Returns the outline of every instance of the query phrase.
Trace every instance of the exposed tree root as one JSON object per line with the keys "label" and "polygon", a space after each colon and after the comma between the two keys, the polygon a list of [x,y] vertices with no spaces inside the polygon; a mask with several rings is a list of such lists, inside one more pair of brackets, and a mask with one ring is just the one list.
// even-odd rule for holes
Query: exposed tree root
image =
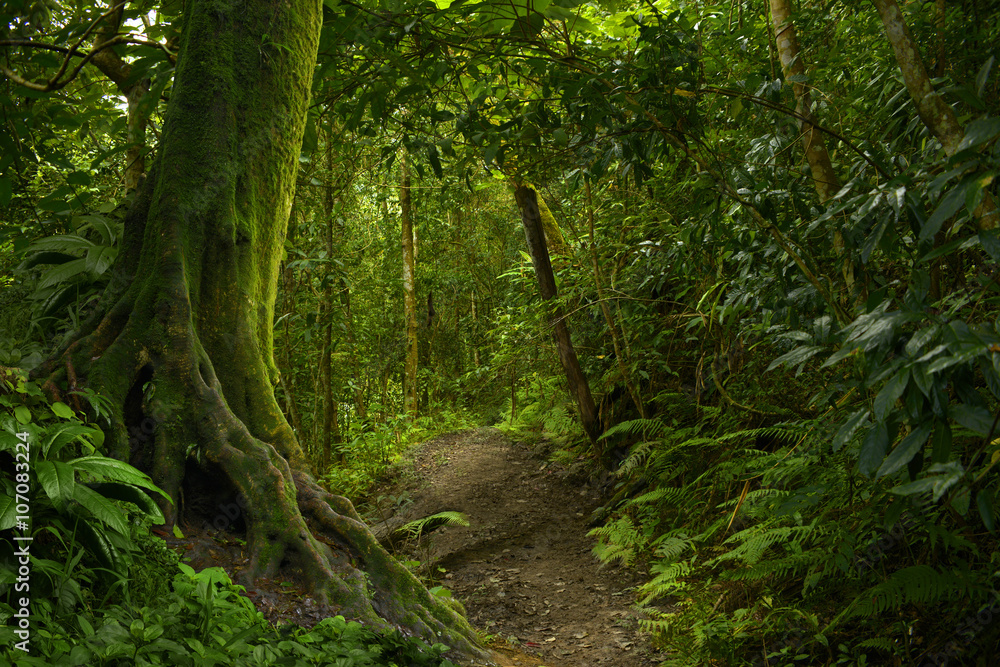
{"label": "exposed tree root", "polygon": [[[160,308],[138,308],[127,321],[113,321],[116,309],[90,333],[64,348],[57,363],[48,363],[50,386],[73,377],[72,368],[81,367],[79,380],[107,396],[115,406],[106,441],[114,455],[140,465],[176,502],[160,501],[169,526],[180,520],[179,498],[191,465],[214,472],[199,483],[233,489],[245,503],[246,534],[251,560],[241,582],[249,586],[259,577],[288,578],[310,590],[318,601],[337,607],[343,615],[381,629],[398,628],[406,634],[450,646],[458,659],[490,663],[490,655],[477,645],[475,633],[461,614],[445,601],[430,594],[411,572],[394,560],[381,546],[348,500],[325,491],[301,465],[293,467],[288,460],[304,461],[289,428],[275,430],[273,443],[256,436],[229,406],[208,355],[191,326],[186,294],[182,289],[171,298],[151,298]],[[137,427],[151,421],[145,437],[136,438]],[[286,459],[280,451],[294,454]],[[118,334],[109,342],[112,329]]]}

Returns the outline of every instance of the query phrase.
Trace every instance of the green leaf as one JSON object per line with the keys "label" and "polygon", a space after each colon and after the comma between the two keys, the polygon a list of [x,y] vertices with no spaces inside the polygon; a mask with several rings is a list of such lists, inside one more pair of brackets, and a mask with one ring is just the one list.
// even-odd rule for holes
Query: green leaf
{"label": "green leaf", "polygon": [[72,418],[75,414],[71,408],[62,402],[57,401],[51,404],[52,412],[57,416],[66,419]]}
{"label": "green leaf", "polygon": [[889,440],[887,425],[883,422],[877,424],[869,430],[862,444],[859,456],[858,464],[860,473],[870,477],[885,457]]}
{"label": "green leaf", "polygon": [[60,283],[65,282],[81,274],[86,274],[87,270],[86,262],[86,258],[81,258],[57,266],[45,272],[42,276],[37,287],[38,290]]}
{"label": "green leaf", "polygon": [[994,117],[978,119],[972,122],[966,127],[964,136],[959,145],[958,151],[976,147],[997,137],[1000,133],[1000,118]]}
{"label": "green leaf", "polygon": [[130,465],[113,459],[98,455],[90,455],[66,462],[78,469],[113,480],[130,484],[158,492],[170,501],[169,496],[155,485],[148,476]]}
{"label": "green leaf", "polygon": [[952,493],[951,505],[960,516],[966,516],[968,513],[971,497],[970,487],[968,485],[964,485],[953,494]]}
{"label": "green leaf", "polygon": [[160,509],[147,493],[132,485],[118,482],[106,482],[92,485],[90,487],[96,492],[107,498],[133,503],[137,506],[152,519],[154,524],[163,524],[164,518]]}
{"label": "green leaf", "polygon": [[995,511],[993,505],[993,494],[985,489],[981,489],[977,494],[977,506],[981,517],[985,526],[991,533],[995,532]]}
{"label": "green leaf", "polygon": [[49,430],[49,437],[42,444],[42,457],[54,458],[64,446],[84,436],[92,436],[96,433],[100,433],[100,429],[75,422],[69,422],[53,430]]}
{"label": "green leaf", "polygon": [[28,249],[29,252],[40,251],[53,251],[63,253],[72,253],[83,250],[87,250],[95,245],[91,240],[78,235],[73,234],[71,235],[58,235],[46,237],[33,242]]}
{"label": "green leaf", "polygon": [[76,501],[96,518],[122,535],[128,535],[128,527],[125,515],[114,503],[85,485],[77,484],[74,490],[74,497]]}
{"label": "green leaf", "polygon": [[766,370],[769,371],[777,367],[785,365],[790,366],[799,364],[811,358],[826,348],[822,346],[801,346],[773,360]]}
{"label": "green leaf", "polygon": [[428,158],[433,171],[435,175],[439,179],[443,177],[443,171],[437,147],[431,144],[428,148]]}
{"label": "green leaf", "polygon": [[881,240],[892,221],[892,217],[888,215],[883,215],[868,235],[862,248],[861,259],[863,264],[867,264],[871,254]]}
{"label": "green leaf", "polygon": [[874,419],[882,422],[885,418],[894,407],[896,402],[903,393],[909,381],[910,373],[908,369],[903,369],[888,381],[876,397],[874,401]]}
{"label": "green leaf", "polygon": [[4,494],[0,493],[0,531],[5,531],[10,529],[15,526],[17,514],[15,498]]}
{"label": "green leaf", "polygon": [[950,425],[944,421],[937,421],[932,441],[932,462],[937,463],[945,463],[950,457],[951,452],[952,436]]}
{"label": "green leaf", "polygon": [[81,186],[85,187],[92,184],[92,178],[87,172],[77,171],[67,175],[66,180],[70,185]]}
{"label": "green leaf", "polygon": [[954,215],[962,206],[965,202],[966,193],[964,188],[959,184],[945,195],[941,200],[937,208],[921,229],[919,235],[919,240],[925,241],[934,237],[940,229],[943,223]]}
{"label": "green leaf", "polygon": [[845,344],[836,352],[827,359],[821,366],[821,368],[832,366],[849,356],[857,352],[858,348],[856,345],[849,344]]}
{"label": "green leaf", "polygon": [[917,264],[922,264],[938,257],[951,254],[955,252],[965,250],[975,245],[978,237],[972,236],[973,237],[957,238],[952,240],[932,250],[921,257],[917,260]]}
{"label": "green leaf", "polygon": [[310,114],[307,119],[306,126],[304,130],[301,151],[309,155],[317,150],[318,140],[318,132],[315,118]]}
{"label": "green leaf", "polygon": [[918,364],[913,367],[911,371],[912,377],[915,383],[924,395],[930,398],[934,383],[934,378],[927,373],[926,366],[922,364]]}
{"label": "green leaf", "polygon": [[[109,539],[103,530],[87,521],[80,521],[77,528],[80,540],[105,568],[117,573],[124,573],[125,568],[120,551]],[[79,488],[87,489],[82,484]]]}
{"label": "green leaf", "polygon": [[928,424],[918,427],[901,441],[890,453],[877,472],[875,477],[881,477],[893,474],[908,464],[927,441],[933,428]]}
{"label": "green leaf", "polygon": [[23,424],[27,424],[31,422],[32,416],[30,410],[25,406],[21,405],[14,408],[14,413],[15,417],[19,423]]}
{"label": "green leaf", "polygon": [[894,487],[889,492],[898,495],[912,495],[922,493],[933,488],[935,482],[935,478],[925,478]]}
{"label": "green leaf", "polygon": [[36,461],[35,467],[36,475],[46,494],[53,502],[56,507],[62,507],[63,504],[74,496],[74,488],[76,484],[74,471],[72,467],[60,461],[43,461]]}
{"label": "green leaf", "polygon": [[992,259],[996,262],[1000,262],[1000,234],[996,229],[980,231],[978,235],[979,240],[983,248]]}
{"label": "green leaf", "polygon": [[38,200],[36,204],[38,208],[44,211],[55,212],[69,212],[73,207],[67,201],[68,198],[74,197],[73,189],[67,186],[61,186]]}
{"label": "green leaf", "polygon": [[836,452],[851,440],[854,433],[862,423],[870,414],[869,410],[859,410],[849,417],[845,423],[840,428],[836,434],[832,442],[832,451]]}
{"label": "green leaf", "polygon": [[943,473],[934,477],[933,499],[936,503],[950,488],[964,477],[965,471],[959,462],[952,461],[945,464],[936,464],[931,467],[930,473],[938,472]]}
{"label": "green leaf", "polygon": [[86,257],[86,270],[98,276],[104,274],[107,269],[112,264],[118,253],[117,248],[106,246],[96,246],[88,250]]}
{"label": "green leaf", "polygon": [[596,26],[589,20],[579,16],[566,8],[558,6],[551,5],[542,12],[548,19],[566,21],[569,28],[573,30],[585,30],[591,32],[598,32]]}
{"label": "green leaf", "polygon": [[10,179],[6,177],[0,177],[0,208],[6,208],[9,204],[12,198],[12,185]]}
{"label": "green leaf", "polygon": [[987,435],[992,427],[994,419],[990,412],[984,408],[961,403],[949,407],[948,413],[950,417],[963,426],[981,435]]}

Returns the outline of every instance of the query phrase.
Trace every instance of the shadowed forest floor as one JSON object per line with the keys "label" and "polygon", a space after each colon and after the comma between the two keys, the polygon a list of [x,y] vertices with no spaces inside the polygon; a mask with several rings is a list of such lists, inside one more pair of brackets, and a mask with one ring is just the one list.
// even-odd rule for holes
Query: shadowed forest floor
{"label": "shadowed forest floor", "polygon": [[[587,537],[589,516],[601,502],[598,486],[583,473],[545,460],[545,447],[513,442],[495,428],[480,428],[445,434],[420,445],[394,466],[392,478],[380,482],[376,507],[370,508],[366,519],[378,534],[381,524],[401,524],[447,510],[462,512],[471,523],[468,527],[453,525],[438,528],[419,540],[393,544],[397,557],[420,561],[422,569],[463,603],[472,625],[494,637],[490,644],[502,665],[562,667],[638,667],[658,664],[665,656],[655,654],[638,628],[639,613],[631,608],[632,588],[641,581],[632,571],[600,565],[591,552],[592,539]],[[197,569],[220,565],[236,580],[247,562],[244,543],[223,531],[206,530],[187,524],[184,539],[166,538]],[[272,622],[293,622],[308,628],[337,610],[322,606],[297,589],[279,582],[261,581],[246,593]]]}
{"label": "shadowed forest floor", "polygon": [[[392,522],[416,520],[448,509],[466,514],[471,526],[445,526],[422,538],[420,544],[404,544],[399,552],[419,562],[463,603],[474,626],[496,637],[494,647],[512,646],[529,655],[510,654],[511,665],[638,667],[657,664],[665,657],[653,655],[647,639],[637,631],[638,612],[630,607],[634,598],[630,589],[640,581],[628,570],[601,566],[591,553],[592,539],[587,537],[590,514],[601,503],[597,486],[582,473],[545,461],[543,448],[512,442],[497,429],[481,428],[442,435],[423,444],[397,466],[398,476],[389,487],[382,487],[381,495],[405,498]],[[379,518],[389,521],[392,506],[369,520],[377,530]],[[383,499],[383,507],[394,503]]]}

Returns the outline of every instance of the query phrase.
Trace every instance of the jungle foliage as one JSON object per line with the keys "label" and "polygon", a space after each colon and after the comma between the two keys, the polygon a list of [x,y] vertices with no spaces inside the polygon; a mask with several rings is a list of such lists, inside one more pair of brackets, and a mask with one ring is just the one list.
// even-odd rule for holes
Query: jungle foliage
{"label": "jungle foliage", "polygon": [[[906,3],[901,7],[937,94],[953,111],[963,138],[947,151],[907,86],[877,12],[866,3],[801,1],[791,11],[805,73],[784,76],[767,5],[738,2],[325,2],[325,21],[276,310],[275,357],[281,373],[277,396],[325,484],[360,501],[405,446],[434,432],[483,421],[556,442],[558,461],[584,461],[607,481],[607,501],[594,516],[595,555],[606,563],[650,569],[635,601],[648,612],[647,628],[676,664],[928,664],[936,660],[985,665],[1000,638],[997,525],[1000,448],[1000,238],[990,210],[1000,158],[1000,94],[995,61],[1000,19],[996,2]],[[131,195],[121,186],[130,119],[110,81],[86,66],[57,92],[3,83],[0,175],[1,363],[30,370],[85,318],[108,281]],[[10,13],[0,44],[7,66],[28,81],[51,81],[63,56],[25,42],[71,48],[107,8],[28,2]],[[151,151],[171,83],[173,38],[181,29],[172,3],[135,2],[125,8],[135,38],[115,47],[147,85],[140,107],[149,119]],[[406,153],[412,173],[419,331],[418,418],[403,414],[405,330],[400,242],[400,156]],[[144,507],[108,504],[105,518],[87,490],[72,519],[109,545],[98,568],[115,605]],[[546,234],[560,291],[555,305],[540,302],[510,186],[533,183],[557,223]],[[551,341],[550,306],[564,312],[605,429],[596,446],[584,438]],[[805,86],[841,188],[821,200],[802,146],[795,85]],[[55,587],[80,574],[74,531],[58,511],[79,484],[50,493],[53,554],[43,560]],[[106,617],[138,637],[156,624],[131,607]],[[101,399],[90,397],[76,445],[97,433]],[[87,452],[52,447],[52,466],[75,466]],[[97,606],[69,591],[65,609]],[[172,590],[178,595],[196,585],[186,571]],[[136,485],[139,477],[105,479],[105,484]],[[115,524],[124,506],[139,518]],[[32,410],[43,400],[26,389]]]}

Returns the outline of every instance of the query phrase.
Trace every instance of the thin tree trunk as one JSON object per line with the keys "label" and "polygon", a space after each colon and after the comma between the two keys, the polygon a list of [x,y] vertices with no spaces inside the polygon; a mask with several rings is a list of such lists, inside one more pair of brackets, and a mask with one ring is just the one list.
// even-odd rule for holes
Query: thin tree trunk
{"label": "thin tree trunk", "polygon": [[[964,131],[953,110],[934,89],[916,43],[895,0],[872,0],[879,14],[889,41],[894,51],[897,62],[901,69],[908,91],[916,106],[921,120],[940,142],[949,157],[955,154],[964,136]],[[998,222],[998,212],[995,201],[989,191],[984,189],[982,201],[974,212],[977,227],[981,230],[996,229]]]}
{"label": "thin tree trunk", "polygon": [[554,216],[544,200],[534,187],[529,185],[529,186],[536,194],[536,200],[539,211],[542,228],[544,232],[547,248],[551,250],[555,255],[564,256],[569,254],[569,249],[561,230]]}
{"label": "thin tree trunk", "polygon": [[[142,108],[140,102],[149,90],[150,83],[149,79],[131,80],[132,65],[125,62],[111,47],[97,51],[92,59],[93,64],[116,85],[127,101],[126,162],[123,179],[126,192],[134,191],[140,186],[145,174],[145,158],[146,148],[145,132],[149,117],[148,110]],[[99,31],[95,40],[95,49],[116,36],[121,26],[123,19],[124,2],[107,17],[107,26]]]}
{"label": "thin tree trunk", "polygon": [[[559,307],[549,317],[554,330],[559,358],[565,372],[569,389],[577,402],[583,428],[597,450],[598,457],[602,453],[597,447],[600,430],[596,409],[587,379],[581,369],[564,315]],[[558,295],[546,244],[536,194],[532,188],[522,185],[516,188],[515,197],[520,210],[527,243],[534,267],[541,297],[546,301],[551,301]]]}
{"label": "thin tree trunk", "polygon": [[[424,334],[419,337],[423,340],[419,346],[420,352],[419,363],[419,367],[426,369],[431,369],[431,358],[436,330],[434,326],[436,312],[433,305],[433,292],[428,290],[427,303],[427,316],[424,323]],[[421,392],[421,399],[420,403],[426,410],[430,402],[433,397],[430,391],[429,383],[424,383]]]}
{"label": "thin tree trunk", "polygon": [[473,356],[474,364],[477,369],[481,366],[481,362],[477,336],[478,324],[478,319],[476,293],[474,288],[471,293],[471,307],[472,329],[471,340],[473,351]]}
{"label": "thin tree trunk", "polygon": [[419,352],[415,278],[415,248],[412,218],[412,207],[410,187],[410,176],[407,157],[403,152],[400,162],[400,181],[399,194],[401,209],[402,246],[403,254],[403,277],[405,329],[404,396],[404,411],[411,419],[417,417],[417,376]]}
{"label": "thin tree trunk", "polygon": [[348,341],[351,347],[350,362],[354,387],[355,407],[359,419],[364,423],[367,419],[367,408],[362,381],[359,357],[359,348],[354,327],[350,289],[343,277],[340,278],[340,295],[341,305],[343,310]]}
{"label": "thin tree trunk", "polygon": [[611,337],[617,364],[628,391],[641,417],[645,419],[646,415],[645,409],[638,392],[633,382],[628,367],[631,361],[626,359],[620,340],[618,329],[613,318],[610,307],[604,295],[602,272],[597,252],[595,237],[594,210],[590,183],[589,179],[585,179],[585,190],[589,230],[589,242],[594,272],[595,285],[599,303]]}
{"label": "thin tree trunk", "polygon": [[[820,202],[825,203],[840,190],[841,184],[832,164],[823,135],[815,126],[810,88],[802,81],[792,81],[792,87],[796,102],[796,111],[800,118],[798,122],[804,154],[809,167],[814,186]],[[806,72],[794,25],[791,19],[791,0],[770,0],[770,8],[776,45],[785,79],[804,76]],[[841,269],[846,286],[850,288],[854,282],[854,267],[850,257],[845,257],[845,245],[842,229],[836,228],[833,234],[833,247],[842,264]]]}
{"label": "thin tree trunk", "polygon": [[334,423],[336,419],[332,384],[333,308],[332,270],[334,209],[333,164],[333,153],[331,137],[327,136],[326,150],[327,171],[324,204],[326,257],[327,261],[324,273],[324,287],[321,306],[321,321],[324,331],[322,356],[320,365],[322,378],[323,420],[320,443],[321,451],[321,470],[325,471],[329,467],[332,457]]}
{"label": "thin tree trunk", "polygon": [[[796,101],[796,112],[800,116],[799,125],[804,152],[811,171],[813,182],[821,202],[825,202],[834,196],[840,188],[840,182],[834,170],[821,132],[815,128],[813,122],[812,102],[810,90],[803,82],[793,81],[792,86]],[[789,0],[769,0],[777,48],[785,78],[805,76],[805,68],[797,39],[795,28],[791,20],[791,8]]]}

